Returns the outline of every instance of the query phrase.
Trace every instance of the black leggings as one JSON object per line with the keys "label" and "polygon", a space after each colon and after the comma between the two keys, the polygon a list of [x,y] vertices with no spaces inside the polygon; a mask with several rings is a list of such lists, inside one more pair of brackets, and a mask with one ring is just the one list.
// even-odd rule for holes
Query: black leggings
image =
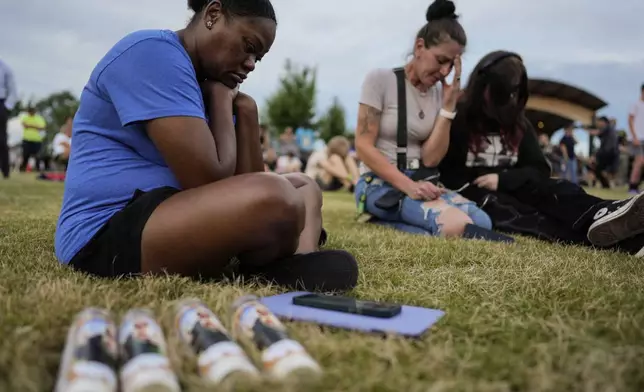
{"label": "black leggings", "polygon": [[588,194],[579,186],[566,180],[552,179],[548,179],[537,182],[529,182],[517,189],[507,193],[492,192],[476,187],[468,187],[460,194],[482,206],[488,194],[493,196],[483,208],[491,217],[495,228],[509,233],[529,235],[545,241],[558,242],[585,245],[589,244],[585,234],[592,223],[592,211],[604,200]]}
{"label": "black leggings", "polygon": [[40,142],[27,141],[23,140],[22,145],[22,162],[20,167],[20,171],[25,171],[27,167],[29,159],[32,157],[36,158],[38,162],[38,155],[41,149],[42,143]]}
{"label": "black leggings", "polygon": [[0,170],[5,178],[8,178],[10,173],[9,156],[9,151],[7,142],[8,137],[7,132],[7,126],[9,114],[5,106],[5,101],[0,98]]}

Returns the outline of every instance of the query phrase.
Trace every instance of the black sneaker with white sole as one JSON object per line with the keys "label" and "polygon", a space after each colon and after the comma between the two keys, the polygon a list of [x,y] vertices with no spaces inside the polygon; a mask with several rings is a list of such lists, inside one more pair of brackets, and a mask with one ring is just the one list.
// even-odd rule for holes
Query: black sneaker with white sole
{"label": "black sneaker with white sole", "polygon": [[295,290],[300,290],[324,292],[347,292],[356,286],[358,278],[358,266],[354,257],[349,253],[342,250],[323,250],[304,254],[299,254],[261,266],[251,266],[240,264],[238,272],[245,278],[257,278]]}
{"label": "black sneaker with white sole", "polygon": [[626,239],[618,243],[613,247],[614,249],[622,252],[627,253],[635,257],[640,258],[644,257],[644,234],[639,234],[632,237]]}
{"label": "black sneaker with white sole", "polygon": [[600,247],[608,247],[616,244],[626,239],[637,235],[644,232],[644,193],[628,199],[610,202],[601,205],[593,217],[594,221],[588,229],[587,238],[594,245]]}

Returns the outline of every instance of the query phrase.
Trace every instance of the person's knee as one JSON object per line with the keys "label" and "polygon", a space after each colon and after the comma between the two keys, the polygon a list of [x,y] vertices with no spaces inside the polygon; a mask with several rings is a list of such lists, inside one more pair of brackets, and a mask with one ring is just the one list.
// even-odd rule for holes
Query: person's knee
{"label": "person's knee", "polygon": [[294,188],[303,189],[302,193],[305,199],[304,202],[310,208],[322,209],[323,199],[322,190],[316,181],[304,173],[293,173],[285,176]]}
{"label": "person's knee", "polygon": [[276,238],[280,239],[289,238],[297,238],[304,226],[305,214],[305,208],[304,199],[298,194],[290,181],[282,176],[270,173],[258,173],[249,183],[249,187],[248,191],[257,194],[257,211],[261,212],[264,216],[267,229],[272,231]]}
{"label": "person's knee", "polygon": [[343,161],[345,165],[356,164],[356,160],[353,156],[349,155],[347,155],[344,159]]}
{"label": "person's knee", "polygon": [[484,229],[491,230],[493,226],[492,220],[488,214],[482,210],[477,208],[477,209],[470,213],[469,216],[473,224]]}
{"label": "person's knee", "polygon": [[328,161],[332,164],[337,165],[344,165],[344,161],[340,156],[336,154],[333,154],[328,157]]}
{"label": "person's knee", "polygon": [[473,220],[466,214],[457,208],[453,207],[448,207],[439,213],[436,219],[436,223],[440,228],[440,235],[447,237],[459,237],[463,235],[467,224],[473,224]]}

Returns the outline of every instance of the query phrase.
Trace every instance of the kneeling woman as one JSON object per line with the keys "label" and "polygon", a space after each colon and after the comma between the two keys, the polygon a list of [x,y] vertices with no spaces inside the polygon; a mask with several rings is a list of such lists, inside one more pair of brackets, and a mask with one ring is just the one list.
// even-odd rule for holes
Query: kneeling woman
{"label": "kneeling woman", "polygon": [[[370,72],[363,83],[356,137],[356,147],[360,162],[361,177],[356,187],[356,197],[358,206],[382,223],[409,232],[448,236],[460,236],[464,233],[466,225],[473,223],[488,230],[491,225],[490,218],[474,204],[453,192],[448,192],[429,181],[412,179],[421,162],[427,167],[434,167],[440,162],[448,148],[451,120],[460,91],[461,56],[466,42],[465,32],[457,20],[454,4],[446,0],[436,0],[427,10],[427,22],[418,32],[414,47],[414,58],[404,67],[407,112],[403,114],[407,121],[407,140],[406,167],[396,166],[397,154],[398,93],[396,76],[392,69],[378,69]],[[394,203],[392,208],[386,208],[378,201],[397,191],[402,193],[400,203]],[[453,65],[455,69],[453,84],[446,84],[445,79],[452,69]],[[439,81],[443,84],[442,92],[436,85]]]}
{"label": "kneeling woman", "polygon": [[132,33],[116,44],[98,64],[84,89],[73,127],[73,142],[62,209],[55,238],[56,254],[62,263],[95,275],[107,277],[145,273],[211,277],[218,276],[233,257],[239,259],[241,273],[263,276],[280,284],[308,289],[341,290],[355,286],[358,266],[348,253],[340,251],[317,251],[321,236],[321,194],[316,183],[303,175],[281,176],[264,172],[256,104],[251,98],[237,91],[237,87],[272,45],[276,29],[276,16],[269,0],[236,1],[232,0],[192,1],[188,3],[196,14],[188,26],[180,31],[148,30]]}
{"label": "kneeling woman", "polygon": [[333,191],[341,189],[352,190],[359,177],[358,170],[355,160],[350,154],[351,145],[348,139],[342,136],[336,136],[329,141],[325,149],[315,152],[309,157],[306,168],[306,174],[317,182],[324,191]]}
{"label": "kneeling woman", "polygon": [[462,188],[462,194],[480,205],[490,215],[497,230],[528,235],[544,240],[617,249],[644,257],[644,195],[620,201],[604,200],[588,194],[578,185],[568,181],[550,178],[551,169],[539,144],[537,135],[524,113],[528,97],[528,76],[520,55],[511,52],[498,51],[486,55],[473,70],[457,108],[458,113],[452,125],[449,150],[440,165],[441,177],[447,187]]}

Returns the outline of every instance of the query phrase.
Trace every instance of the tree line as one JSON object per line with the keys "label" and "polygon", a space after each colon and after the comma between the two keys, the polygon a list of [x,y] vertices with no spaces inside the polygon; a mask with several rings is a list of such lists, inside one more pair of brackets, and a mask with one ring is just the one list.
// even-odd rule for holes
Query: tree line
{"label": "tree line", "polygon": [[[303,127],[318,131],[322,139],[326,141],[337,135],[349,135],[346,127],[345,110],[338,98],[334,97],[333,102],[323,115],[316,119],[316,69],[308,66],[297,66],[287,59],[277,90],[266,101],[261,115],[262,123],[266,124],[274,135],[281,133],[286,127],[298,128]],[[66,90],[54,93],[40,100],[19,101],[11,112],[10,117],[17,116],[31,106],[35,108],[47,122],[45,142],[50,142],[69,116],[75,113],[79,105],[78,98],[71,92]]]}
{"label": "tree line", "polygon": [[277,134],[287,127],[297,128],[303,127],[319,131],[321,138],[326,141],[330,140],[333,136],[345,135],[349,133],[346,127],[346,113],[338,98],[334,97],[332,104],[320,118],[316,120],[316,69],[312,67],[295,65],[287,59],[278,88],[267,100],[262,116],[263,123],[267,123],[272,133]]}

